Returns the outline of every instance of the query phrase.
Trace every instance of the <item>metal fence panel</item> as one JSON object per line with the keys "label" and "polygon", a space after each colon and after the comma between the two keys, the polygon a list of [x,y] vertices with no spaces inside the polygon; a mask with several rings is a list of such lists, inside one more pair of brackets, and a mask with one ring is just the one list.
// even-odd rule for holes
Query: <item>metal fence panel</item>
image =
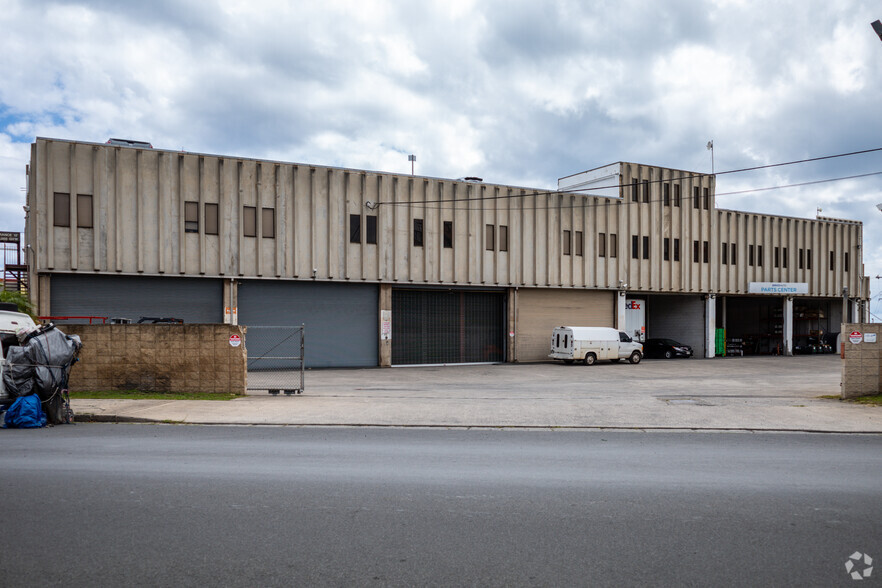
{"label": "metal fence panel", "polygon": [[247,326],[245,342],[247,353],[247,390],[265,390],[270,394],[276,395],[283,391],[287,395],[304,393],[304,374],[305,326]]}

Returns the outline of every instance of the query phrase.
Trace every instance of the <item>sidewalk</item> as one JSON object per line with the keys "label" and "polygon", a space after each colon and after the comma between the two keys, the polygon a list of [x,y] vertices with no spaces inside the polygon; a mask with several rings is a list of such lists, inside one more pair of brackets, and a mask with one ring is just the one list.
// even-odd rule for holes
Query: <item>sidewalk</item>
{"label": "sidewalk", "polygon": [[882,408],[818,398],[839,393],[840,363],[838,356],[805,356],[789,358],[740,358],[645,361],[635,367],[627,364],[599,364],[591,367],[538,364],[307,371],[305,393],[299,396],[271,396],[264,392],[229,401],[102,400],[73,399],[72,406],[79,420],[205,424],[330,426],[595,428],[701,430],[798,431],[882,434]]}

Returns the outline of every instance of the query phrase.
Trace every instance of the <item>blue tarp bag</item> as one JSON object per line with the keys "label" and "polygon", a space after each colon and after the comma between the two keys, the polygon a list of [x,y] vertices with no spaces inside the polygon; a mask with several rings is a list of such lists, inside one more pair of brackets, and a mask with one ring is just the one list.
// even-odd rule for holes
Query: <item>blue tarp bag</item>
{"label": "blue tarp bag", "polygon": [[35,393],[27,396],[17,398],[6,412],[3,428],[35,428],[45,426],[47,421],[46,416],[42,409],[39,397]]}

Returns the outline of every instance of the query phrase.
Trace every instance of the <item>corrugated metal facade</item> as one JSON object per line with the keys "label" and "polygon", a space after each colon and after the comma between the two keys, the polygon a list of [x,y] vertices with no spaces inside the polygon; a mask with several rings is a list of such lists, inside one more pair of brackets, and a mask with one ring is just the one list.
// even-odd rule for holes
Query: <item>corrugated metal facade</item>
{"label": "corrugated metal facade", "polygon": [[[867,296],[862,278],[861,224],[824,219],[789,219],[714,209],[714,177],[630,163],[619,164],[620,198],[606,198],[488,184],[256,160],[44,139],[38,139],[32,148],[28,201],[27,242],[36,244],[32,272],[73,271],[251,277],[457,285],[614,289],[627,282],[629,292],[742,293],[754,275],[773,281],[807,281],[812,296],[839,296],[843,285],[854,295]],[[792,256],[801,248],[813,250],[816,262],[813,268],[776,267],[767,260],[761,270],[746,271],[747,247],[763,245],[766,260],[777,242],[789,244]],[[56,193],[89,197],[93,211],[91,227],[56,226],[52,201]],[[738,246],[738,266],[720,265],[720,246],[723,241]],[[188,225],[184,213],[188,202],[195,203],[199,219]],[[206,206],[217,213],[217,226],[207,230]],[[840,261],[831,269],[822,262],[831,250]],[[70,197],[69,218],[77,219],[77,198]],[[375,240],[367,235],[368,216],[376,223]],[[358,218],[362,229],[353,240],[351,218]],[[631,255],[633,239],[640,243],[638,255]],[[445,243],[445,223],[449,223],[450,243]]]}
{"label": "corrugated metal facade", "polygon": [[[305,355],[307,367],[353,367],[376,366],[378,361],[378,291],[376,285],[358,284],[315,283],[287,281],[247,280],[240,283],[238,290],[239,323],[244,325],[281,326],[294,326],[305,325]],[[248,332],[249,355],[261,353],[260,331]]]}
{"label": "corrugated metal facade", "polygon": [[608,327],[615,326],[615,306],[617,294],[613,292],[547,289],[519,289],[516,298],[516,343],[515,347],[516,360],[524,362],[546,360],[550,351],[550,339],[553,328],[560,326],[599,326]]}

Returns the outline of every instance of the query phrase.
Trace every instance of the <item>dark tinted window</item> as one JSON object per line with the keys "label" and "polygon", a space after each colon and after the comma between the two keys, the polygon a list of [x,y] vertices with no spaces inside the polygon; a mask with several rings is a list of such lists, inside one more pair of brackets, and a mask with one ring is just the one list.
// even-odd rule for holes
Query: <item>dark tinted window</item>
{"label": "dark tinted window", "polygon": [[377,224],[378,220],[376,215],[366,215],[365,220],[365,243],[370,244],[377,244]]}
{"label": "dark tinted window", "polygon": [[70,227],[70,195],[67,193],[54,193],[54,207],[53,205],[54,226],[65,227]]}

